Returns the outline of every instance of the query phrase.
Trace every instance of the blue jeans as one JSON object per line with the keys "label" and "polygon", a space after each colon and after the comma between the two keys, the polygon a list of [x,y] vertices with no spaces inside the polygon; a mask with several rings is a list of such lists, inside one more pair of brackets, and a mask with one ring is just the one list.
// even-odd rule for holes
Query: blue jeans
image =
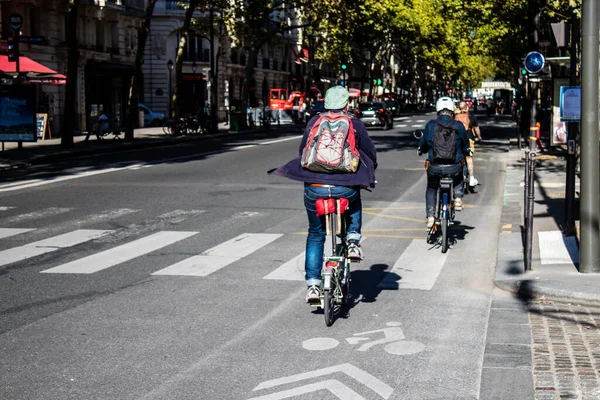
{"label": "blue jeans", "polygon": [[361,237],[362,211],[362,204],[359,189],[341,186],[323,187],[312,186],[306,185],[304,192],[304,202],[308,217],[309,225],[308,234],[306,244],[305,267],[305,279],[308,286],[313,285],[320,285],[321,281],[321,272],[324,259],[324,246],[326,238],[326,229],[325,216],[317,217],[315,202],[318,198],[347,198],[349,201],[349,208],[346,212],[349,220],[346,239],[360,241]]}
{"label": "blue jeans", "polygon": [[453,177],[454,193],[454,199],[462,199],[463,195],[463,183],[462,164],[443,165],[439,165],[431,164],[427,170],[426,208],[426,217],[433,216],[435,211],[437,190],[440,185],[440,179],[443,177]]}

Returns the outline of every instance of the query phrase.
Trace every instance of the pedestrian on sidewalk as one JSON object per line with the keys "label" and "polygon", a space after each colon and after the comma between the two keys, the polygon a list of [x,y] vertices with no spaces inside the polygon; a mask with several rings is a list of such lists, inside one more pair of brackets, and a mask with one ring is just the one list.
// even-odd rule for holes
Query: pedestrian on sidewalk
{"label": "pedestrian on sidewalk", "polygon": [[102,108],[99,111],[99,116],[96,123],[91,130],[88,130],[85,141],[87,142],[93,130],[98,140],[102,140],[102,137],[105,135],[109,128],[109,119],[104,112]]}

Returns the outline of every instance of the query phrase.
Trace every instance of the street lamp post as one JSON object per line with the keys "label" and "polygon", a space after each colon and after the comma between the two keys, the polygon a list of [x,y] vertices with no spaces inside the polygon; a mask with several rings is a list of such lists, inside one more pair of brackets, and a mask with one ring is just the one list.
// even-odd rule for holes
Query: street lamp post
{"label": "street lamp post", "polygon": [[193,74],[193,87],[194,107],[194,112],[197,112],[198,106],[197,106],[196,87],[196,75],[197,65],[195,61],[194,61],[191,66],[191,67]]}
{"label": "street lamp post", "polygon": [[174,65],[171,59],[169,59],[167,63],[167,67],[169,72],[169,80],[168,95],[169,93],[168,102],[168,111],[169,119],[172,119],[172,104],[171,106],[172,100],[172,72]]}

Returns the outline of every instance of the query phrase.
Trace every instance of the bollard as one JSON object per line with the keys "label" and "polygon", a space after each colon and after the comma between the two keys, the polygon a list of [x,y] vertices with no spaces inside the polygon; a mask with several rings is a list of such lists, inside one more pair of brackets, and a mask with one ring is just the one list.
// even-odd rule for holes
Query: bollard
{"label": "bollard", "polygon": [[524,177],[523,205],[524,209],[523,214],[524,214],[523,229],[525,231],[527,227],[528,215],[527,200],[527,196],[529,185],[530,180],[529,171],[529,159],[530,149],[526,148],[524,151],[525,160]]}
{"label": "bollard", "polygon": [[527,217],[526,233],[525,256],[525,271],[531,271],[533,239],[533,222],[534,210],[535,188],[534,176],[535,172],[536,154],[535,152],[529,152],[529,183],[527,195],[527,201],[526,205],[528,218]]}

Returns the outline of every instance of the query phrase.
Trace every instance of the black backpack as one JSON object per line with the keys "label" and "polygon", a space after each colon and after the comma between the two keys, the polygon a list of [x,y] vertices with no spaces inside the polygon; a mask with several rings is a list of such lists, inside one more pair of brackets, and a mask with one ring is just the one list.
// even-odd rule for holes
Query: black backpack
{"label": "black backpack", "polygon": [[450,121],[450,126],[446,126],[442,124],[437,119],[433,142],[433,162],[437,164],[452,164],[456,163],[457,144],[456,131],[452,126],[455,121]]}

